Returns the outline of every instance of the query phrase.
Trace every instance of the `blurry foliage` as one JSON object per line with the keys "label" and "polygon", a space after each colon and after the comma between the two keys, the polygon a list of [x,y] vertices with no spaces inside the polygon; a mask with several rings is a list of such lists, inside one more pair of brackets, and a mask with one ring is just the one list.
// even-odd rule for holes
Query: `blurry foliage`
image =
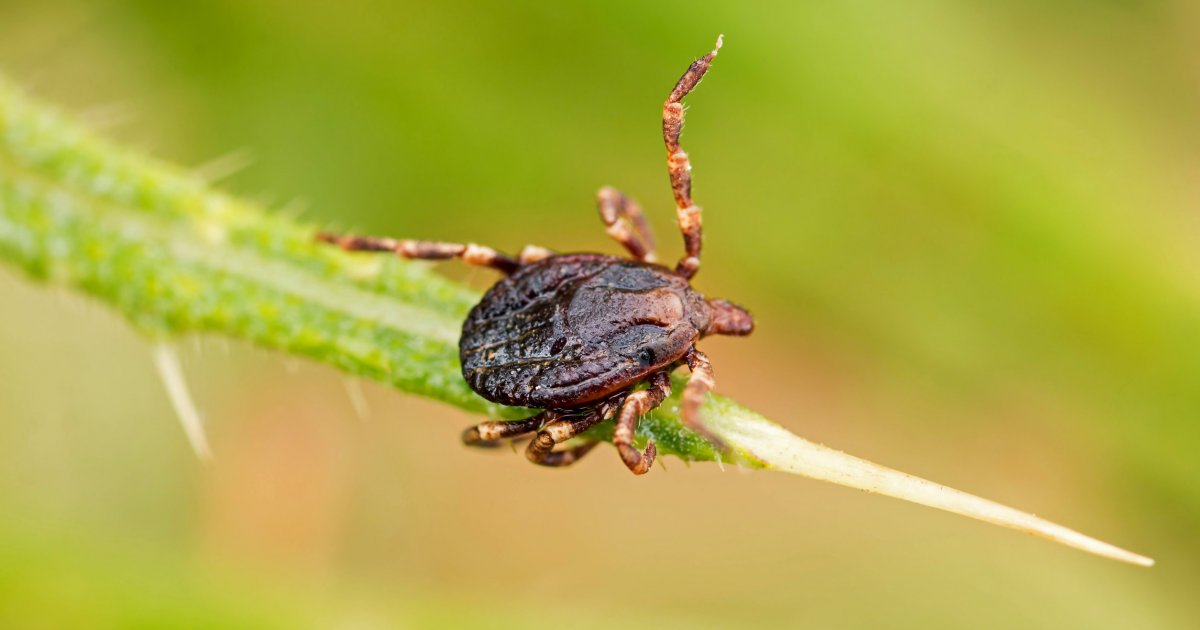
{"label": "blurry foliage", "polygon": [[[309,218],[377,233],[479,241],[513,251],[528,241],[564,249],[607,247],[591,210],[591,191],[611,183],[643,201],[664,245],[673,243],[657,119],[663,93],[684,62],[724,31],[728,46],[692,103],[684,141],[696,165],[696,198],[706,209],[707,247],[699,287],[753,306],[761,326],[752,339],[712,345],[720,387],[801,432],[906,468],[904,456],[942,477],[969,468],[974,487],[1010,488],[1014,478],[1068,509],[1077,523],[1099,514],[1163,563],[1152,575],[1080,561],[1046,566],[1044,549],[1020,558],[1040,565],[1014,569],[981,542],[957,547],[986,569],[969,580],[952,558],[927,556],[950,543],[923,541],[919,558],[854,541],[780,568],[807,541],[791,535],[797,521],[854,522],[837,503],[783,524],[755,522],[761,533],[727,542],[763,555],[749,568],[712,559],[747,585],[731,603],[718,586],[658,584],[660,598],[641,607],[709,611],[711,619],[859,624],[978,625],[982,606],[993,626],[1168,626],[1195,617],[1200,518],[1200,266],[1195,177],[1200,137],[1196,42],[1200,16],[1192,2],[910,2],[701,4],[686,2],[577,4],[449,3],[121,2],[53,2],[0,4],[0,67],[44,96],[100,120],[121,112],[137,122],[111,132],[172,161],[199,165],[244,147],[254,163],[226,184],[280,206],[298,194]],[[80,496],[47,509],[45,493],[74,485],[38,476],[59,459],[110,462],[113,454],[25,434],[48,407],[30,401],[33,383],[84,373],[47,357],[18,359],[6,350],[0,361],[0,407],[5,445],[3,512],[29,511],[32,526],[65,527]],[[189,473],[161,451],[180,436],[122,420],[127,413],[163,420],[165,406],[104,408],[126,439],[99,442],[136,462],[171,471],[127,499],[101,493],[89,518],[103,519],[112,500],[141,511],[146,535],[186,545],[188,505]],[[55,348],[59,334],[30,332],[56,305],[19,308],[11,301],[31,295],[10,282],[0,286],[0,301],[22,324],[0,327],[6,347]],[[153,384],[127,368],[100,382],[74,382],[58,405],[77,413],[53,426],[71,426],[122,383]],[[137,364],[124,339],[108,334],[91,352]],[[870,578],[881,561],[889,568],[928,564],[918,579]],[[558,578],[579,589],[613,586],[602,576]],[[957,606],[921,599],[933,592],[952,593]],[[447,589],[478,583],[442,575]],[[404,425],[455,422],[419,417]],[[117,534],[101,528],[96,546]],[[451,543],[427,542],[445,556]],[[486,459],[488,469],[517,463]]]}

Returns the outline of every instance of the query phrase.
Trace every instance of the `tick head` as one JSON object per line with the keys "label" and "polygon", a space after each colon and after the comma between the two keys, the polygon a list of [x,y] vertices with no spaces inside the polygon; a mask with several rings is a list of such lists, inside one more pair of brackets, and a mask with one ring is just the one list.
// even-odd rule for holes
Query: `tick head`
{"label": "tick head", "polygon": [[694,325],[688,299],[693,296],[677,287],[668,285],[613,288],[610,284],[598,284],[582,288],[574,294],[568,310],[568,321],[571,328],[585,344],[606,345],[614,354],[636,371],[649,371],[670,364],[685,354],[698,337],[700,328]]}
{"label": "tick head", "polygon": [[651,371],[671,364],[683,356],[694,343],[698,336],[694,328],[688,325],[678,325],[670,327],[646,323],[636,323],[614,334],[608,346],[631,366],[639,371]]}

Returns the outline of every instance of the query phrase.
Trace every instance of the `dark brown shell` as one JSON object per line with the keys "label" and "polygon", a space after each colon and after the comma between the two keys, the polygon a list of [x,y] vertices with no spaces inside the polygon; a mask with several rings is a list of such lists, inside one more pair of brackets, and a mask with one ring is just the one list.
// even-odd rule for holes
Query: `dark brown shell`
{"label": "dark brown shell", "polygon": [[460,341],[460,356],[464,378],[477,393],[489,400],[507,405],[562,409],[583,406],[635,384],[648,375],[680,361],[708,325],[710,314],[704,298],[690,288],[687,281],[663,266],[597,254],[567,254],[526,265],[493,286],[467,316]]}

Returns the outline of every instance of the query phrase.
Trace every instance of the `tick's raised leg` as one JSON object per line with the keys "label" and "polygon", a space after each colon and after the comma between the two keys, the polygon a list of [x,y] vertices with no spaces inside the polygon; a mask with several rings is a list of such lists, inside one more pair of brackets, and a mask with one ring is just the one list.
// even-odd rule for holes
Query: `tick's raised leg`
{"label": "tick's raised leg", "polygon": [[639,205],[612,187],[604,187],[596,193],[597,206],[608,235],[625,247],[635,259],[646,262],[655,262],[653,235]]}
{"label": "tick's raised leg", "polygon": [[507,274],[511,273],[519,267],[519,261],[491,248],[474,244],[465,244],[425,241],[392,239],[388,238],[330,234],[322,232],[317,237],[319,241],[337,245],[347,251],[391,252],[407,259],[441,260],[457,258],[470,265],[490,267]]}
{"label": "tick's raised leg", "polygon": [[651,376],[648,388],[628,395],[621,407],[614,431],[613,442],[626,466],[636,475],[644,474],[650,470],[656,455],[656,447],[652,442],[647,444],[645,451],[640,453],[633,444],[633,437],[640,417],[661,404],[664,399],[670,394],[671,388],[669,373],[664,371]]}
{"label": "tick's raised leg", "polygon": [[714,445],[718,451],[727,450],[724,442],[710,431],[704,423],[701,413],[701,408],[706,399],[708,394],[715,386],[715,380],[712,367],[707,356],[693,347],[686,358],[691,373],[681,397],[681,418],[686,426],[703,437]]}
{"label": "tick's raised leg", "polygon": [[501,440],[526,434],[536,431],[549,420],[547,412],[543,412],[523,420],[486,422],[467,428],[462,435],[462,440],[465,445],[480,447],[495,447],[501,445]]}
{"label": "tick's raised leg", "polygon": [[693,63],[679,80],[664,104],[662,126],[668,157],[668,167],[671,184],[677,207],[677,219],[685,245],[685,253],[676,266],[676,272],[689,280],[697,271],[700,265],[701,239],[701,210],[693,204],[691,196],[691,166],[687,153],[681,149],[679,142],[683,124],[684,112],[681,100],[695,88],[708,70],[723,42],[719,36],[713,51]]}

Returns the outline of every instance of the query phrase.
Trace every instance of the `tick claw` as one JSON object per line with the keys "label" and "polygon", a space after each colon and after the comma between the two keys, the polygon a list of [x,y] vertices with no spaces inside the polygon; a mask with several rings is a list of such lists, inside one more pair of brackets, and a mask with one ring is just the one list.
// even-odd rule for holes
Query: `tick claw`
{"label": "tick claw", "polygon": [[461,439],[464,445],[487,448],[496,446],[496,442],[483,440],[477,427],[473,426],[466,429],[462,432]]}
{"label": "tick claw", "polygon": [[656,447],[654,443],[650,441],[643,452],[639,452],[636,448],[628,444],[619,444],[618,449],[623,461],[633,474],[638,475],[642,475],[648,472],[652,466],[657,453]]}

